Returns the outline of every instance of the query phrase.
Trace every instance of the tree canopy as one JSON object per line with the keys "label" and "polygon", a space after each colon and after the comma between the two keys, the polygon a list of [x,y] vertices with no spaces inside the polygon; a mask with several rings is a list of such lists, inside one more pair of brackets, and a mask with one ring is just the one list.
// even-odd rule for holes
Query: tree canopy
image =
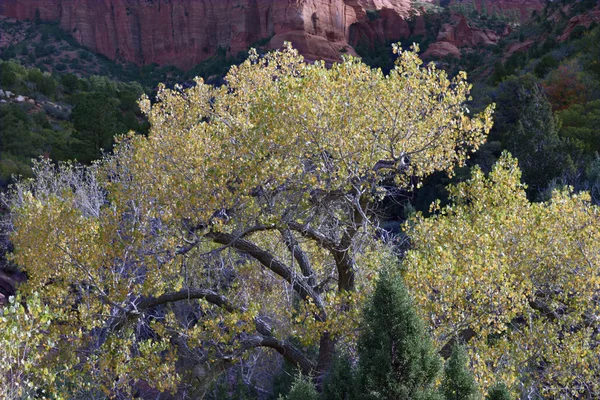
{"label": "tree canopy", "polygon": [[[432,65],[424,67],[415,52],[399,50],[396,66],[387,76],[351,57],[329,68],[322,62],[306,63],[291,46],[259,58],[254,52],[240,67],[232,67],[222,87],[208,86],[199,78],[193,88],[160,89],[155,104],[146,98],[139,103],[152,125],[148,136],[132,135],[121,138],[113,154],[88,169],[67,164],[56,168],[44,161],[35,166],[35,179],[17,184],[11,196],[14,252],[13,261],[25,269],[29,277],[24,294],[40,289],[40,297],[55,316],[48,335],[57,338],[48,359],[69,367],[60,368],[61,387],[95,388],[114,395],[126,393],[139,380],[159,390],[177,390],[178,377],[185,373],[206,381],[209,370],[228,365],[259,346],[275,350],[305,373],[320,376],[330,363],[336,341],[352,340],[362,300],[372,291],[372,281],[391,254],[391,248],[377,238],[376,202],[397,188],[408,188],[433,171],[451,171],[482,143],[491,126],[491,107],[472,117],[464,105],[470,90],[464,72],[452,79]],[[308,348],[318,349],[313,357]]]}
{"label": "tree canopy", "polygon": [[571,193],[568,189],[554,192],[552,199],[542,203],[530,203],[527,199],[516,160],[505,153],[487,178],[477,167],[469,180],[450,188],[453,204],[443,208],[435,206],[436,216],[429,218],[417,217],[407,229],[414,244],[405,261],[405,276],[424,315],[431,325],[439,344],[444,345],[449,338],[457,336],[468,339],[475,371],[480,386],[487,388],[500,378],[520,394],[536,393],[553,398],[597,398],[599,394],[598,337],[600,275],[599,271],[600,208],[591,204],[589,193]]}

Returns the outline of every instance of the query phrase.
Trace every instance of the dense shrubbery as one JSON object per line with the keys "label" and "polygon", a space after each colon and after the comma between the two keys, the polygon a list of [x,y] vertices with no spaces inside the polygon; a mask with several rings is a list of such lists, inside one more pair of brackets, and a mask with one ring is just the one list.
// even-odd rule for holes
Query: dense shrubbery
{"label": "dense shrubbery", "polygon": [[[88,163],[101,157],[103,150],[110,152],[115,135],[125,134],[129,130],[144,132],[146,127],[136,101],[143,93],[142,87],[136,83],[116,82],[104,77],[94,76],[84,79],[71,74],[60,75],[45,73],[36,68],[27,68],[13,62],[0,61],[0,87],[15,94],[11,100],[6,97],[7,103],[0,104],[0,124],[2,128],[0,139],[0,186],[7,185],[12,174],[30,176],[31,159],[41,156],[48,157],[56,161],[77,160]],[[35,104],[14,101],[19,94],[35,100]]]}

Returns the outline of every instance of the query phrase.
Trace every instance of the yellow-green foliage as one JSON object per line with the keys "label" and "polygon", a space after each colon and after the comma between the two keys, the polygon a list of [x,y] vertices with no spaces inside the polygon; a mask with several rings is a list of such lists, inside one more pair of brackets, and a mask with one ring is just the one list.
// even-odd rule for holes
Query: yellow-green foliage
{"label": "yellow-green foliage", "polygon": [[33,293],[28,299],[27,307],[23,306],[21,296],[10,297],[9,302],[0,309],[0,365],[2,369],[0,376],[0,397],[4,399],[22,399],[33,398],[36,392],[43,395],[48,387],[39,386],[40,382],[44,382],[45,386],[51,386],[54,382],[54,374],[52,370],[44,366],[43,357],[56,346],[52,339],[47,333],[51,323],[52,315],[48,307],[43,305],[37,293]]}
{"label": "yellow-green foliage", "polygon": [[600,395],[598,358],[600,354],[596,335],[599,317],[598,298],[600,285],[600,209],[590,204],[589,194],[575,194],[567,190],[555,192],[551,200],[544,203],[529,203],[525,194],[516,160],[505,154],[487,178],[477,167],[470,180],[450,188],[453,205],[442,208],[434,205],[437,215],[431,218],[418,217],[408,229],[415,245],[407,256],[405,278],[441,345],[454,335],[469,330],[476,335],[469,343],[475,372],[481,388],[487,388],[501,378],[515,389],[527,394],[533,389],[553,398],[572,398],[581,390],[593,399]]}
{"label": "yellow-green foliage", "polygon": [[[237,357],[246,350],[257,346],[272,347],[310,372],[312,361],[291,351],[290,336],[309,346],[345,338],[352,341],[360,304],[371,291],[373,279],[390,254],[385,244],[374,239],[373,203],[387,192],[382,181],[393,177],[399,185],[408,186],[410,176],[420,177],[464,163],[468,150],[479,147],[491,127],[491,107],[480,116],[470,117],[464,106],[470,88],[463,73],[451,80],[434,66],[424,67],[415,52],[400,52],[396,69],[386,76],[351,57],[327,69],[323,62],[308,64],[290,47],[261,58],[254,54],[241,66],[231,68],[224,86],[216,88],[197,80],[195,88],[160,89],[155,105],[145,98],[140,104],[152,124],[148,137],[132,135],[122,138],[114,154],[89,170],[66,166],[56,170],[44,162],[36,167],[37,179],[17,186],[13,195],[15,262],[26,269],[30,279],[23,291],[41,290],[42,300],[53,310],[68,310],[51,329],[59,329],[70,338],[69,347],[93,349],[79,359],[87,376],[94,376],[106,392],[119,393],[138,378],[162,390],[175,389],[173,362],[175,349],[197,359],[198,365]],[[98,342],[90,332],[101,332],[107,339]],[[170,339],[177,338],[178,347],[167,349]],[[162,352],[142,351],[153,346]]]}

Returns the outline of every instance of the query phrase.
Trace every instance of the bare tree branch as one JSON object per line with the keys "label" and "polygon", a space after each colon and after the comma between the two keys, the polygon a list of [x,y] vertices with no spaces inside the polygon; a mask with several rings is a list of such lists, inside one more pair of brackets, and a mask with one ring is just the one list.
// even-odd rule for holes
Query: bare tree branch
{"label": "bare tree branch", "polygon": [[284,230],[280,230],[281,234],[286,245],[296,261],[297,261],[302,272],[304,276],[308,278],[308,283],[311,287],[315,287],[316,283],[314,270],[313,272],[309,258],[300,246],[298,242],[289,229]]}
{"label": "bare tree branch", "polygon": [[316,316],[319,321],[325,321],[327,317],[324,305],[320,296],[309,284],[306,278],[299,276],[290,268],[284,263],[280,261],[269,252],[262,249],[255,244],[245,239],[242,239],[235,235],[225,233],[209,232],[203,236],[212,240],[216,243],[231,247],[254,258],[267,268],[281,277],[289,283],[293,288],[304,300],[311,299],[318,308],[320,313]]}
{"label": "bare tree branch", "polygon": [[288,225],[290,229],[299,233],[303,236],[312,240],[316,242],[322,247],[331,250],[337,248],[337,243],[322,233],[316,230],[311,228],[307,225],[303,225],[296,222],[290,222]]}
{"label": "bare tree branch", "polygon": [[183,289],[176,292],[166,293],[160,296],[146,298],[136,305],[139,312],[169,303],[186,300],[203,299],[224,309],[230,312],[237,310],[228,300],[225,296],[219,294],[211,290],[205,289]]}

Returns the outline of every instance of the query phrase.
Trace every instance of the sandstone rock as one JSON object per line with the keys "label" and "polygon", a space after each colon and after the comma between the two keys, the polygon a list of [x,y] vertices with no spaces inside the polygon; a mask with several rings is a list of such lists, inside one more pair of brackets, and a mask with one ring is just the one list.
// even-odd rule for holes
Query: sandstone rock
{"label": "sandstone rock", "polygon": [[10,91],[6,90],[8,91],[5,91],[5,94],[7,98],[10,98],[14,96],[14,94]]}
{"label": "sandstone rock", "polygon": [[428,33],[427,32],[425,21],[425,18],[421,15],[420,15],[416,17],[414,30],[413,30],[412,34],[416,36],[424,36]]}
{"label": "sandstone rock", "polygon": [[30,98],[26,101],[31,104],[35,104],[35,100]]}
{"label": "sandstone rock", "polygon": [[453,44],[449,42],[436,42],[432,43],[422,55],[422,59],[429,59],[434,58],[438,59],[447,56],[451,56],[459,58],[461,57],[461,53],[459,49]]}
{"label": "sandstone rock", "polygon": [[[309,58],[324,58],[328,60],[340,60],[340,49],[348,49],[352,27],[355,23],[357,31],[366,32],[366,36],[395,40],[407,35],[408,27],[404,19],[411,14],[411,0],[308,0],[298,1],[276,0],[242,0],[234,1],[180,0],[0,0],[0,15],[25,19],[33,19],[37,8],[43,20],[58,21],[62,28],[70,32],[81,44],[112,59],[130,61],[140,65],[153,63],[177,65],[182,68],[188,68],[214,55],[219,48],[227,48],[232,55],[245,50],[255,41],[271,37],[270,46],[277,47],[285,40],[289,40]],[[373,20],[368,17],[376,9],[381,17]]]}
{"label": "sandstone rock", "polygon": [[465,17],[461,15],[454,15],[451,22],[443,25],[438,34],[437,39],[438,42],[448,42],[453,44],[458,47],[465,46],[473,47],[479,45],[486,45],[495,44],[500,38],[494,31],[475,28],[470,27]]}
{"label": "sandstone rock", "polygon": [[508,45],[506,49],[504,54],[504,58],[506,58],[510,57],[513,53],[526,51],[536,42],[532,39],[530,39],[523,42],[512,43]]}
{"label": "sandstone rock", "polygon": [[405,18],[394,11],[390,9],[381,9],[378,13],[376,18],[368,18],[355,23],[350,26],[349,43],[354,46],[365,43],[369,45],[377,43],[384,43],[390,40],[399,40],[407,38],[411,34],[409,25]]}
{"label": "sandstone rock", "polygon": [[6,96],[5,92],[1,89],[0,90],[0,97],[5,98],[3,97],[7,97]]}
{"label": "sandstone rock", "polygon": [[16,97],[15,101],[20,103],[21,102],[25,102],[26,99],[22,96],[20,95]]}
{"label": "sandstone rock", "polygon": [[575,16],[569,20],[568,24],[563,33],[558,40],[562,42],[568,40],[574,29],[579,26],[584,26],[586,29],[589,28],[592,23],[597,22],[596,23],[600,22],[600,9],[597,8],[589,12]]}
{"label": "sandstone rock", "polygon": [[2,100],[1,98],[0,103],[4,103],[2,104],[7,103],[7,101],[3,99]]}

